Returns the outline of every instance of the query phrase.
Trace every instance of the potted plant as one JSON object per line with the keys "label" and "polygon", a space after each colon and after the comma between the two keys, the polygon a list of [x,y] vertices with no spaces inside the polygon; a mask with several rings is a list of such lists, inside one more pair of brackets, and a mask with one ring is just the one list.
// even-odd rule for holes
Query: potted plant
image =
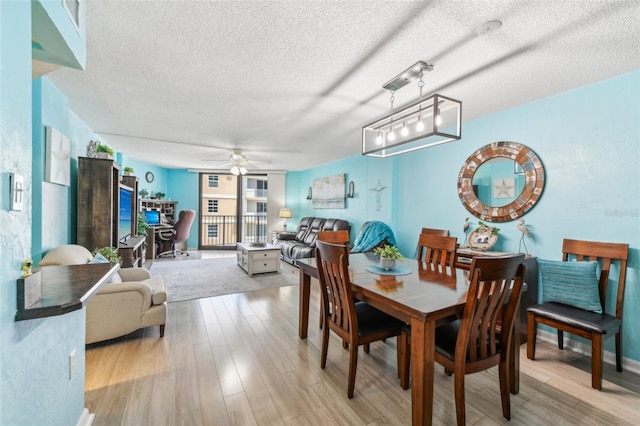
{"label": "potted plant", "polygon": [[137,217],[137,232],[138,234],[146,237],[148,234],[149,225],[148,224],[146,218],[144,214],[138,214]]}
{"label": "potted plant", "polygon": [[394,268],[397,260],[403,261],[404,257],[395,245],[387,245],[383,247],[377,247],[373,250],[374,254],[380,256],[380,265],[384,270],[389,270]]}
{"label": "potted plant", "polygon": [[105,144],[101,143],[99,143],[96,148],[97,157],[99,158],[108,159],[112,159],[114,154],[114,150],[112,148]]}
{"label": "potted plant", "polygon": [[96,254],[100,254],[111,263],[115,263],[122,264],[122,258],[118,254],[117,249],[113,247],[107,246],[108,247],[96,248],[91,252],[94,257]]}
{"label": "potted plant", "polygon": [[131,176],[135,171],[133,167],[127,166],[128,167],[124,167],[123,171],[125,176]]}
{"label": "potted plant", "polygon": [[139,193],[140,198],[145,199],[149,196],[149,192],[145,189],[144,188],[140,190]]}
{"label": "potted plant", "polygon": [[162,192],[157,192],[156,191],[155,196],[158,200],[162,200],[166,194]]}

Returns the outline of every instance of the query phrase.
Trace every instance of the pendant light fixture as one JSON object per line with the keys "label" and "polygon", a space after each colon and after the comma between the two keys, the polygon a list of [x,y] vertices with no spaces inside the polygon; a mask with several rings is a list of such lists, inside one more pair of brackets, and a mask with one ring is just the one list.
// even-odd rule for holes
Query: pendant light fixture
{"label": "pendant light fixture", "polygon": [[[432,95],[426,98],[422,97],[424,71],[433,71],[433,66],[420,61],[384,84],[383,88],[390,91],[391,113],[373,122],[366,125],[362,128],[362,155],[384,158],[461,139],[461,102],[438,94]],[[396,111],[393,110],[394,92],[417,78],[420,94],[418,100]]]}

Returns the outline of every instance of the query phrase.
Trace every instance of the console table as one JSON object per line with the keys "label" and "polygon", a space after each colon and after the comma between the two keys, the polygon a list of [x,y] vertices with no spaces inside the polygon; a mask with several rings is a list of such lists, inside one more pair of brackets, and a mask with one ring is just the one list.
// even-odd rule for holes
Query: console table
{"label": "console table", "polygon": [[62,266],[46,266],[33,271],[41,275],[41,298],[28,306],[20,306],[20,299],[18,303],[18,309],[15,317],[16,321],[34,319],[60,315],[77,310],[82,309],[88,302],[119,268],[118,264],[105,263],[101,264],[66,265]]}

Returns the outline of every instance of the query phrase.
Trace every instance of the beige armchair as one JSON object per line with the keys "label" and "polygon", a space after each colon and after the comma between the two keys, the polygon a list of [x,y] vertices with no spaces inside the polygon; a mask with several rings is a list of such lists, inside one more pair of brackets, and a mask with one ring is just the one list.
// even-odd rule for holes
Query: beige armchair
{"label": "beige armchair", "polygon": [[[167,312],[166,292],[164,282],[161,276],[152,276],[145,268],[125,268],[118,270],[118,276],[114,278],[114,282],[104,285],[99,291],[89,302],[86,309],[86,344],[107,340],[122,336],[142,328],[159,325],[160,337],[164,336]],[[78,245],[65,245],[49,250],[37,267],[44,267],[52,265],[68,265],[89,263],[93,258],[87,249]]]}

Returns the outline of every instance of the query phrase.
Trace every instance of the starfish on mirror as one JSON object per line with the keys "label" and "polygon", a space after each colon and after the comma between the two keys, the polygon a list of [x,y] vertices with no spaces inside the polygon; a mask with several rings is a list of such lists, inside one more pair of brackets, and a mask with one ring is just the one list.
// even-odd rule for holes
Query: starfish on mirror
{"label": "starfish on mirror", "polygon": [[507,197],[514,197],[514,185],[506,182],[503,178],[500,183],[494,183],[494,189],[495,193],[494,198]]}

